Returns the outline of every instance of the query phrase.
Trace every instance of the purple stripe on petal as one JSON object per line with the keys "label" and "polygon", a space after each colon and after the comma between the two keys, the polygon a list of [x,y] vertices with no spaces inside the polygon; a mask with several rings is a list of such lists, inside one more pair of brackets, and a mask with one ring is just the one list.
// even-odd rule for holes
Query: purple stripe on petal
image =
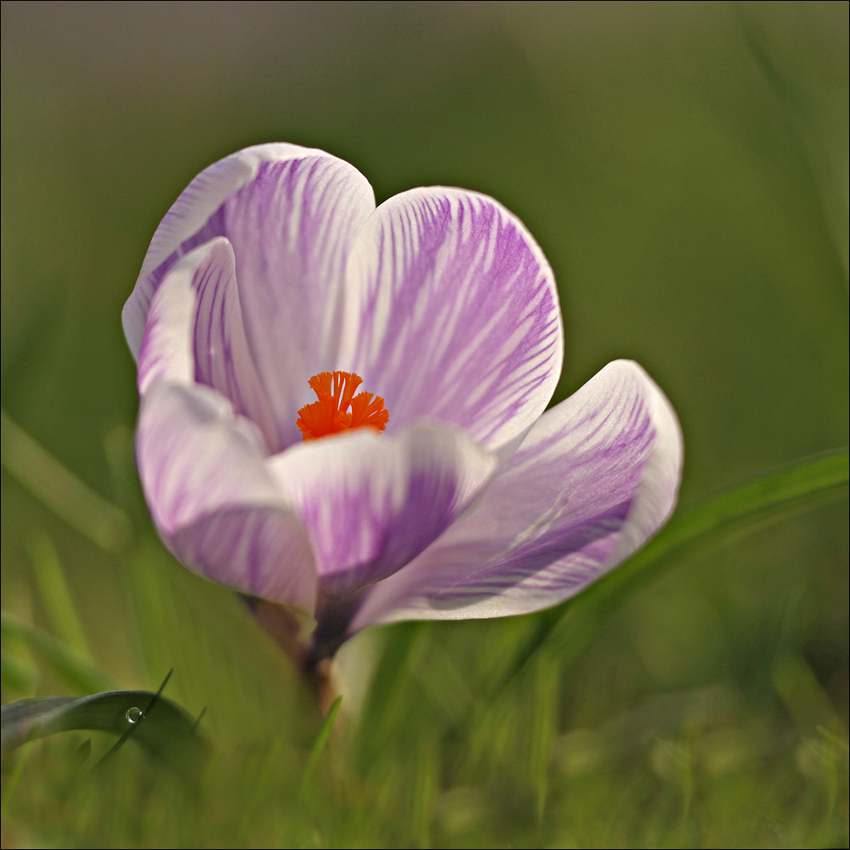
{"label": "purple stripe on petal", "polygon": [[[445,587],[435,594],[433,604],[437,607],[457,607],[490,595],[507,591],[521,584],[527,589],[549,594],[580,588],[597,577],[600,563],[612,552],[616,542],[616,534],[623,525],[631,505],[630,501],[618,505],[590,520],[565,527],[549,529],[512,551],[504,552],[498,563],[475,569],[474,574]],[[469,560],[480,557],[480,550],[473,544],[467,544]],[[564,569],[564,557],[572,557],[569,569]],[[556,563],[559,569],[552,571],[551,566]]]}
{"label": "purple stripe on petal", "polygon": [[371,623],[405,619],[459,618],[513,615],[548,607],[571,596],[623,560],[657,531],[674,507],[682,461],[681,433],[674,413],[663,394],[639,366],[628,361],[614,361],[566,401],[546,413],[473,509],[412,563],[371,590],[352,625],[352,633]]}
{"label": "purple stripe on petal", "polygon": [[316,583],[312,557],[304,529],[279,493],[266,468],[261,435],[250,421],[235,415],[229,402],[216,392],[200,385],[178,385],[159,380],[153,382],[142,397],[136,441],[136,454],[142,485],[157,529],[166,544],[185,565],[206,576],[240,590],[311,611],[315,601]]}
{"label": "purple stripe on petal", "polygon": [[344,334],[339,363],[361,375],[369,388],[386,399],[392,430],[422,415],[458,426],[488,448],[498,448],[525,432],[545,409],[560,373],[563,343],[560,312],[552,272],[543,254],[520,222],[491,198],[455,189],[433,188],[405,192],[384,203],[366,223],[353,248],[347,272]]}
{"label": "purple stripe on petal", "polygon": [[132,350],[136,354],[153,294],[181,256],[222,235],[233,245],[239,296],[248,346],[260,379],[266,388],[276,427],[271,449],[278,451],[301,438],[295,423],[298,409],[312,399],[307,382],[314,373],[333,367],[340,335],[339,293],[343,284],[344,266],[354,237],[374,208],[374,194],[366,179],[351,165],[320,151],[289,145],[266,145],[241,151],[203,171],[183,193],[157,230],[137,285],[124,310],[124,327]]}
{"label": "purple stripe on petal", "polygon": [[315,591],[315,579],[311,571],[303,568],[311,559],[311,553],[303,529],[295,516],[278,508],[247,507],[225,509],[200,518],[175,532],[169,539],[169,545],[181,562],[191,565],[206,578],[261,598],[294,606],[312,614]]}
{"label": "purple stripe on petal", "polygon": [[295,424],[299,407],[313,400],[307,380],[335,363],[340,321],[338,309],[346,259],[354,236],[375,206],[370,185],[352,166],[331,157],[325,156],[262,164],[255,179],[227,201],[208,225],[207,232],[221,231],[232,242],[236,258],[236,270],[248,341],[259,373],[269,393],[277,428],[277,450],[281,449],[302,438]]}
{"label": "purple stripe on petal", "polygon": [[209,259],[198,269],[193,278],[193,286],[198,294],[192,333],[195,381],[213,388],[230,400],[236,412],[252,420],[261,430],[269,447],[276,443],[276,431],[266,392],[257,373],[247,344],[236,280],[232,247],[226,239],[219,237],[193,253],[206,250]]}
{"label": "purple stripe on petal", "polygon": [[278,486],[306,526],[315,551],[321,587],[330,595],[349,593],[386,577],[416,557],[458,517],[489,479],[496,467],[495,456],[481,449],[456,429],[422,423],[389,438],[366,428],[294,447],[268,462]]}
{"label": "purple stripe on petal", "polygon": [[122,317],[126,336],[133,355],[137,358],[151,298],[162,278],[161,266],[169,267],[186,252],[201,243],[196,241],[189,247],[184,247],[204,226],[225,201],[255,177],[263,162],[281,162],[308,157],[332,157],[322,151],[285,143],[271,143],[248,147],[222,159],[207,168],[195,177],[174,203],[158,226],[145,257],[134,291],[125,306]]}
{"label": "purple stripe on petal", "polygon": [[[133,292],[125,305],[122,318],[126,336],[133,355],[137,358],[150,303],[164,273],[187,251],[180,247],[204,226],[212,214],[235,192],[253,178],[261,161],[282,160],[304,154],[307,149],[287,144],[269,144],[247,148],[214,163],[194,178],[168,211],[156,231],[147,252]],[[158,274],[154,274],[164,263],[167,267]]]}
{"label": "purple stripe on petal", "polygon": [[228,240],[219,237],[193,250],[171,268],[152,299],[139,357],[138,384],[142,395],[155,379],[166,379],[173,383],[189,384],[195,382],[211,387],[230,400],[236,412],[252,420],[264,435],[267,445],[273,445],[276,438],[274,424],[265,391],[255,370],[245,337],[234,270],[233,253]]}

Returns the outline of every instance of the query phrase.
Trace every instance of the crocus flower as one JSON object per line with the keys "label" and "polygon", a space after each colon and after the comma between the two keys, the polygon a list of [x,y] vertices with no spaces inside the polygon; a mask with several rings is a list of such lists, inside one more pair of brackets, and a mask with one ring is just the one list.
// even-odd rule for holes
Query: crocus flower
{"label": "crocus flower", "polygon": [[491,197],[438,186],[404,191],[376,208],[372,188],[354,167],[322,151],[282,143],[245,148],[207,168],[190,183],[157,228],[122,320],[137,365],[140,405],[136,449],[141,481],[158,532],[173,554],[190,569],[241,593],[314,616],[313,658],[329,657],[342,642],[367,625],[405,619],[450,619],[512,615],[549,607],[577,593],[641,546],[664,523],[676,501],[683,445],[675,413],[661,391],[636,363],[613,361],[571,397],[544,413],[562,369],[563,331],[553,272],[539,247],[520,221]]}

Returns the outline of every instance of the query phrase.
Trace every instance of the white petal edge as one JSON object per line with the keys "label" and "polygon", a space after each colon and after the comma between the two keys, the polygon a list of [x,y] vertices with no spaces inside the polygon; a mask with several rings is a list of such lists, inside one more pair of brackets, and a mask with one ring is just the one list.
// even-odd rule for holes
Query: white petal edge
{"label": "white petal edge", "polygon": [[138,359],[149,306],[156,287],[149,279],[150,275],[188,239],[201,230],[208,220],[225,201],[254,178],[262,162],[281,162],[304,157],[323,157],[339,159],[323,151],[287,143],[267,143],[246,148],[221,159],[199,173],[189,184],[170,208],[157,228],[145,256],[135,287],[123,309],[122,318],[125,335],[134,358]]}

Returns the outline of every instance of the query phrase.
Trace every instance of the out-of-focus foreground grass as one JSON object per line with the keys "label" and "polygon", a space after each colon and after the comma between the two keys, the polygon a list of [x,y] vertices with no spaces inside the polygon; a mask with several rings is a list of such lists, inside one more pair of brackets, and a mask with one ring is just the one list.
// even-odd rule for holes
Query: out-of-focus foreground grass
{"label": "out-of-focus foreground grass", "polygon": [[[456,184],[496,196],[525,221],[552,263],[561,288],[568,351],[558,401],[616,356],[638,359],[667,392],[682,419],[687,453],[681,504],[786,461],[846,444],[848,420],[847,3],[318,3],[116,4],[3,3],[2,100],[2,473],[3,702],[38,695],[156,687],[173,666],[166,694],[197,715],[215,750],[198,787],[181,785],[127,745],[108,769],[86,779],[77,748],[87,735],[69,733],[26,745],[3,778],[3,846],[847,846],[847,498],[801,513],[664,564],[608,616],[591,619],[580,652],[544,642],[515,676],[517,657],[552,614],[485,622],[407,624],[366,632],[343,651],[344,706],[322,756],[304,774],[321,721],[295,674],[230,593],[191,576],[157,542],[141,499],[133,467],[134,369],[120,329],[120,313],[158,219],[192,176],[214,160],[247,144],[278,139],[321,147],[354,163],[374,184],[379,201],[415,185]],[[112,743],[94,736],[92,761]]]}

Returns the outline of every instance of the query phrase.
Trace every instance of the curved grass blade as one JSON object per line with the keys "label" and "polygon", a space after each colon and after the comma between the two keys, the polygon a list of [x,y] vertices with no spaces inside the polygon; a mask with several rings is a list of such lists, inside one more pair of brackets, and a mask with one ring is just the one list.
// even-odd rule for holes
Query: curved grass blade
{"label": "curved grass blade", "polygon": [[394,624],[390,640],[386,639],[358,719],[358,726],[367,733],[359,735],[358,762],[365,767],[382,745],[382,730],[390,729],[402,702],[397,697],[397,691],[401,688],[406,672],[416,667],[416,656],[422,646],[422,622],[411,621]]}
{"label": "curved grass blade", "polygon": [[133,739],[157,760],[184,772],[200,765],[207,751],[207,742],[193,730],[194,721],[184,710],[171,701],[149,691],[130,690],[107,692],[80,698],[58,696],[23,700],[2,706],[2,731],[0,741],[4,755],[31,739],[71,730],[92,730],[110,732],[125,738],[128,729],[133,729]]}
{"label": "curved grass blade", "polygon": [[[5,823],[8,820],[10,805],[13,796],[33,749],[31,745],[23,748],[20,755],[16,760],[5,783],[0,800],[0,816]],[[35,736],[31,733],[24,743],[29,744]]]}
{"label": "curved grass blade", "polygon": [[76,749],[72,757],[78,768],[82,768],[85,763],[91,755],[92,745],[92,740],[90,736],[84,740]]}
{"label": "curved grass blade", "polygon": [[534,634],[520,651],[497,688],[497,692],[523,670],[538,650],[545,645],[554,646],[560,655],[577,656],[590,641],[600,614],[610,610],[639,583],[645,580],[670,561],[671,556],[680,556],[695,546],[721,543],[738,534],[750,532],[818,504],[836,499],[847,493],[849,464],[847,447],[824,454],[805,458],[704,498],[690,508],[676,514],[659,534],[624,563],[590,586],[567,605],[540,616]]}
{"label": "curved grass blade", "polygon": [[302,798],[306,796],[319,760],[329,739],[333,726],[335,718],[341,705],[342,695],[338,695],[334,700],[323,723],[315,741],[307,761],[302,778],[300,791]]}
{"label": "curved grass blade", "polygon": [[84,694],[89,694],[114,689],[115,683],[109,676],[91,663],[79,652],[47,632],[4,611],[0,615],[0,629],[4,642],[10,639],[18,639],[28,644],[49,667],[53,673],[59,676],[75,690]]}
{"label": "curved grass blade", "polygon": [[54,632],[64,644],[76,650],[83,658],[91,660],[93,656],[82,623],[72,596],[65,570],[50,536],[44,531],[40,529],[31,534],[27,545],[37,584],[40,598],[49,616]]}
{"label": "curved grass blade", "polygon": [[814,195],[818,199],[819,223],[827,236],[831,252],[830,260],[845,291],[848,284],[848,263],[846,247],[847,219],[845,193],[841,186],[847,182],[841,176],[828,152],[828,147],[818,130],[805,95],[775,60],[763,33],[758,26],[756,17],[741,4],[735,4],[732,8],[735,13],[746,45],[787,118],[791,138],[798,151],[798,158]]}
{"label": "curved grass blade", "polygon": [[37,685],[37,678],[28,666],[3,648],[0,652],[0,681],[4,690],[21,694],[33,693]]}
{"label": "curved grass blade", "polygon": [[[117,742],[113,746],[100,760],[96,766],[97,768],[109,760],[123,745],[130,736],[140,728],[160,699],[163,690],[173,673],[173,667],[167,674],[156,693],[152,696],[144,709],[139,709],[137,705],[126,712],[127,725]],[[191,728],[194,732],[195,723]]]}
{"label": "curved grass blade", "polygon": [[0,421],[2,425],[2,439],[0,443],[0,459],[4,468],[23,486],[35,496],[55,514],[106,551],[113,553],[125,551],[133,540],[133,526],[126,513],[108,502],[81,481],[11,419],[4,411],[0,410]]}

